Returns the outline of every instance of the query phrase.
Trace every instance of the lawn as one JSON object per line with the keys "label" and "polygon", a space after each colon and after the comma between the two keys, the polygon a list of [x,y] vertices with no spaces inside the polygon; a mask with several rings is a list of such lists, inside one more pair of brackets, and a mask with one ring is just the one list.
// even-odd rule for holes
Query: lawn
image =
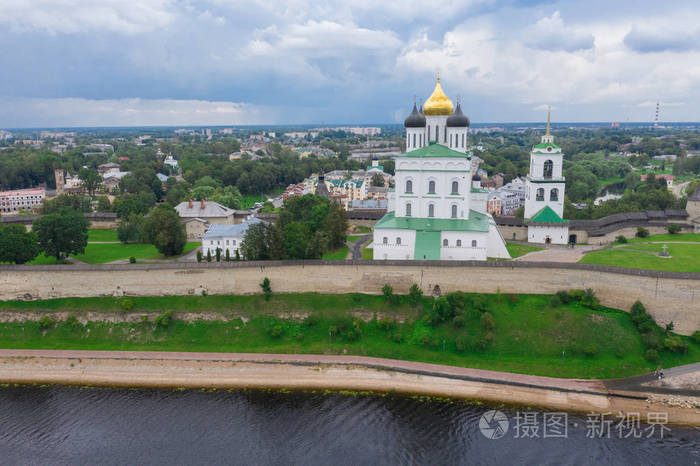
{"label": "lawn", "polygon": [[508,251],[512,258],[520,257],[531,252],[542,250],[544,248],[528,245],[519,244],[507,242],[506,246]]}
{"label": "lawn", "polygon": [[89,229],[88,232],[88,242],[118,242],[117,232],[116,230],[100,229]]}
{"label": "lawn", "polygon": [[346,241],[349,242],[354,242],[358,240],[361,236],[362,235],[350,235],[346,236]]}
{"label": "lawn", "polygon": [[[627,312],[604,308],[594,311],[576,302],[564,305],[552,302],[548,295],[481,295],[465,294],[455,307],[460,323],[449,321],[431,325],[425,317],[433,302],[432,298],[422,298],[414,308],[404,296],[391,301],[379,296],[355,293],[342,295],[307,294],[275,295],[267,302],[262,295],[248,296],[89,298],[73,298],[39,301],[10,301],[0,303],[5,311],[44,312],[70,311],[81,317],[95,311],[111,311],[111,315],[125,316],[121,304],[129,299],[137,316],[149,313],[149,322],[90,322],[85,326],[61,322],[42,330],[36,321],[0,323],[0,347],[113,350],[155,350],[288,353],[365,355],[558,377],[603,378],[628,376],[651,371],[657,366],[644,360],[645,347]],[[173,323],[164,328],[153,324],[153,317],[165,309],[190,313],[204,312],[221,314],[223,320],[196,319],[189,322],[180,320],[176,311]],[[668,367],[700,361],[700,346],[683,337],[691,345],[685,356],[661,349],[659,365]],[[483,313],[476,306],[492,314],[494,326],[487,329],[481,322]],[[329,328],[336,329],[329,342]],[[358,329],[356,334],[347,333],[347,329]],[[292,314],[298,318],[279,317]]]}
{"label": "lawn", "polygon": [[362,226],[356,226],[355,228],[355,232],[363,234],[370,233],[372,232],[372,229],[368,227]]}
{"label": "lawn", "polygon": [[636,237],[628,238],[628,243],[653,242],[670,242],[674,241],[679,242],[700,242],[700,234],[690,233],[680,233],[678,234],[662,234],[652,235],[646,238],[638,238]]}
{"label": "lawn", "polygon": [[345,260],[348,254],[349,248],[346,244],[334,250],[324,253],[322,257],[323,260]]}
{"label": "lawn", "polygon": [[373,260],[373,248],[365,247],[370,244],[372,242],[368,242],[362,249],[362,260]]}
{"label": "lawn", "polygon": [[[76,259],[91,264],[102,264],[131,257],[138,259],[171,259],[174,257],[164,257],[152,244],[129,244],[125,245],[120,243],[89,243],[86,248],[84,254],[73,256]],[[202,244],[198,242],[191,242],[186,244],[182,254],[184,254],[191,251]]]}
{"label": "lawn", "polygon": [[580,262],[584,263],[653,270],[687,272],[695,272],[700,273],[700,244],[667,244],[670,258],[664,258],[657,255],[662,249],[663,244],[633,244],[589,253],[584,255]]}
{"label": "lawn", "polygon": [[57,262],[55,257],[51,256],[51,257],[47,256],[43,253],[40,253],[34,260],[27,263],[30,265],[54,265],[58,264],[67,265],[72,264],[64,259],[59,262]]}

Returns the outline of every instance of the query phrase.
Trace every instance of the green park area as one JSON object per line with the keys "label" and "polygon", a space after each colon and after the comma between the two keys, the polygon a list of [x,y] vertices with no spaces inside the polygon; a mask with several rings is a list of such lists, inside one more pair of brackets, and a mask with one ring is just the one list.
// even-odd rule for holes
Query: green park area
{"label": "green park area", "polygon": [[349,246],[345,245],[340,246],[340,247],[330,251],[323,253],[322,258],[324,260],[346,260],[349,250]]}
{"label": "green park area", "polygon": [[[653,244],[633,244],[610,248],[585,254],[579,262],[583,263],[652,270],[700,273],[700,244],[655,243]],[[667,246],[670,257],[661,257],[660,253],[664,244]]]}
{"label": "green park area", "polygon": [[[399,296],[386,290],[383,296],[356,293],[343,295],[307,294],[273,294],[269,295],[181,297],[71,298],[40,301],[9,301],[0,303],[5,312],[19,312],[27,320],[32,313],[42,313],[31,320],[0,323],[0,347],[111,350],[154,350],[364,355],[557,377],[600,378],[629,376],[654,370],[657,366],[668,367],[700,361],[700,338],[681,337],[657,326],[643,310],[633,314],[600,306],[592,294],[579,291],[548,296],[544,295],[473,294],[455,293],[435,299],[421,296],[418,292]],[[88,313],[106,313],[106,319],[84,323]]]}
{"label": "green park area", "polygon": [[531,252],[542,250],[543,248],[530,245],[515,243],[507,242],[506,246],[511,258],[515,259],[514,258],[522,256]]}

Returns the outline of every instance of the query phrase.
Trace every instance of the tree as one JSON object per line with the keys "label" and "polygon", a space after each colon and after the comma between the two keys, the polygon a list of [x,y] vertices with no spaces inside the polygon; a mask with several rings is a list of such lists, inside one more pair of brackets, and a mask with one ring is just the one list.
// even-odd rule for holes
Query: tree
{"label": "tree", "polygon": [[81,212],[64,207],[57,212],[42,216],[34,221],[32,229],[37,234],[39,247],[46,255],[54,257],[58,260],[65,256],[84,253],[85,247],[87,246],[89,221],[85,218]]}
{"label": "tree", "polygon": [[57,212],[63,208],[67,208],[81,212],[87,213],[92,211],[91,202],[89,198],[85,196],[74,194],[62,194],[51,200],[44,201],[40,210],[40,214],[49,214]]}
{"label": "tree", "polygon": [[143,235],[144,239],[155,246],[158,251],[167,256],[171,256],[181,254],[186,243],[186,234],[185,229],[175,209],[168,204],[164,203],[153,209],[145,220],[143,228]]}
{"label": "tree", "polygon": [[109,198],[106,196],[101,196],[97,197],[97,211],[100,212],[111,212],[111,204]]}
{"label": "tree", "polygon": [[136,214],[132,214],[126,219],[121,220],[117,229],[117,234],[119,241],[125,244],[142,242],[142,232],[145,219],[140,215]]}
{"label": "tree", "polygon": [[384,187],[385,185],[384,177],[380,174],[378,173],[374,173],[371,179],[370,185],[374,187]]}
{"label": "tree", "polygon": [[330,209],[326,218],[326,230],[328,237],[328,248],[336,248],[342,246],[345,242],[346,233],[348,226],[347,217],[345,211],[341,205],[337,203],[331,203]]}
{"label": "tree", "polygon": [[101,183],[102,179],[100,175],[97,170],[89,168],[84,167],[79,170],[78,176],[82,182],[84,187],[87,191],[90,196],[94,195],[95,191]]}
{"label": "tree", "polygon": [[20,225],[11,225],[0,229],[0,262],[6,262],[18,264],[23,264],[33,260],[39,254],[38,238],[35,232],[28,232],[24,226]]}
{"label": "tree", "polygon": [[264,260],[269,259],[269,247],[267,241],[267,229],[265,224],[261,222],[249,226],[243,239],[240,246],[240,254],[247,260]]}

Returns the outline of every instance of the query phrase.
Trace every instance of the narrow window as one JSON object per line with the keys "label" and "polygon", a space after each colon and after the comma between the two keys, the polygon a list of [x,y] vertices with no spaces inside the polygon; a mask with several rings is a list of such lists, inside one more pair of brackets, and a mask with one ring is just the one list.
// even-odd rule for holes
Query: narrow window
{"label": "narrow window", "polygon": [[435,194],[435,181],[429,181],[428,192],[430,194]]}
{"label": "narrow window", "polygon": [[411,203],[408,203],[407,202],[405,212],[406,210],[406,217],[411,216],[411,213],[412,207]]}
{"label": "narrow window", "polygon": [[428,217],[434,217],[434,205],[432,204],[431,203],[428,207]]}
{"label": "narrow window", "polygon": [[558,190],[557,188],[553,188],[550,192],[550,201],[558,201]]}
{"label": "narrow window", "polygon": [[459,238],[456,242],[456,246],[459,247],[463,246],[462,245],[462,242]]}
{"label": "narrow window", "polygon": [[476,240],[472,240],[472,247],[475,247],[473,248],[477,247],[477,242]]}
{"label": "narrow window", "polygon": [[406,187],[405,192],[408,193],[412,193],[412,182],[411,180],[407,180],[406,183]]}
{"label": "narrow window", "polygon": [[388,237],[383,237],[383,244],[388,244]]}
{"label": "narrow window", "polygon": [[452,194],[459,194],[459,190],[458,187],[459,185],[457,181],[453,181],[452,184]]}
{"label": "narrow window", "polygon": [[538,188],[536,194],[536,201],[544,201],[544,188]]}
{"label": "narrow window", "polygon": [[414,132],[413,137],[413,148],[417,147],[416,146],[416,135]]}
{"label": "narrow window", "polygon": [[552,160],[548,160],[544,162],[543,173],[543,177],[546,179],[551,179],[553,174],[553,164]]}
{"label": "narrow window", "polygon": [[457,218],[457,205],[452,205],[451,208],[451,217],[453,218]]}
{"label": "narrow window", "polygon": [[396,238],[396,243],[397,245],[401,245],[401,238],[399,237]]}
{"label": "narrow window", "polygon": [[443,247],[448,247],[448,239],[443,239]]}

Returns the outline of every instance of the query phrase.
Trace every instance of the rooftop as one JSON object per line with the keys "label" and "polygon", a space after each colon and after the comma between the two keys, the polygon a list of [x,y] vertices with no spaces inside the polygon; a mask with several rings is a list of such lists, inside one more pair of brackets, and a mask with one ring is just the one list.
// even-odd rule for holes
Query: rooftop
{"label": "rooftop", "polygon": [[235,211],[213,201],[183,201],[175,207],[175,209],[181,218],[187,218],[194,217],[201,218],[224,217],[228,217],[234,214]]}
{"label": "rooftop", "polygon": [[464,219],[421,218],[415,217],[395,217],[395,212],[389,212],[375,225],[374,229],[404,229],[422,231],[465,231],[488,232],[489,228],[488,216],[470,209],[470,219]]}
{"label": "rooftop", "polygon": [[443,158],[455,158],[468,159],[471,157],[467,154],[455,151],[441,144],[438,144],[431,141],[429,145],[406,153],[399,157],[407,157],[424,158],[428,157]]}
{"label": "rooftop", "polygon": [[243,237],[250,225],[262,222],[263,221],[254,217],[240,224],[233,225],[223,224],[212,224],[208,229],[203,236],[203,239],[207,239],[229,237]]}
{"label": "rooftop", "polygon": [[569,222],[563,219],[549,206],[546,206],[541,209],[531,218],[526,220],[526,222],[531,223],[552,223],[565,224]]}

